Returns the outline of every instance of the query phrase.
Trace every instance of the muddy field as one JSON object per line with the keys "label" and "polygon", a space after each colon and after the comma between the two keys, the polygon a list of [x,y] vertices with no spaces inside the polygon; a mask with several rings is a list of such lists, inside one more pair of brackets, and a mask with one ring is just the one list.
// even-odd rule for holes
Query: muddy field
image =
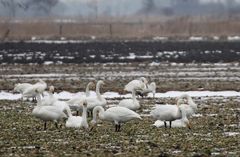
{"label": "muddy field", "polygon": [[[57,93],[65,91],[74,93],[85,90],[86,84],[90,81],[104,80],[106,83],[101,90],[102,93],[113,92],[120,94],[127,94],[123,90],[125,84],[131,80],[144,76],[151,82],[156,82],[158,95],[168,91],[240,91],[240,63],[240,47],[238,42],[193,42],[189,45],[189,42],[115,42],[105,42],[69,43],[63,44],[51,43],[0,43],[0,94],[12,93],[15,83],[29,82],[34,83],[40,78],[46,81],[48,85],[55,85]],[[33,117],[31,113],[36,104],[28,101],[14,100],[0,100],[0,156],[211,156],[240,156],[240,110],[239,106],[240,96],[226,96],[196,96],[192,99],[198,104],[198,113],[189,119],[194,127],[190,130],[186,128],[157,128],[153,126],[155,121],[148,115],[155,104],[175,104],[175,97],[138,98],[142,107],[138,112],[142,116],[143,120],[132,121],[123,125],[121,132],[114,132],[114,125],[102,121],[91,133],[83,130],[64,128],[64,121],[62,128],[56,129],[54,124],[49,123],[47,131],[43,131],[43,122]],[[108,107],[118,104],[122,97],[107,97]]]}
{"label": "muddy field", "polygon": [[[56,129],[54,125],[49,123],[47,131],[43,131],[43,123],[31,115],[32,110],[35,104],[31,102],[16,100],[9,101],[5,100],[0,100],[0,123],[1,121],[0,152],[1,156],[69,156],[79,155],[84,156],[211,156],[240,156],[239,140],[240,136],[240,109],[239,107],[240,97],[193,97],[194,101],[198,104],[198,114],[194,115],[190,120],[193,125],[192,131],[185,128],[173,128],[171,129],[157,128],[153,126],[154,120],[149,117],[149,113],[155,104],[165,103],[174,103],[176,98],[147,98],[139,99],[142,107],[138,112],[143,117],[142,121],[133,121],[124,125],[120,133],[114,132],[114,125],[104,122],[100,123],[96,129],[91,132],[87,132],[83,130],[71,129],[66,128]],[[122,93],[124,85],[130,80],[143,76],[157,83],[157,92],[163,92],[177,90],[185,91],[192,90],[200,91],[205,90],[214,90],[218,91],[227,90],[231,90],[240,91],[239,83],[239,63],[218,63],[212,64],[195,63],[187,64],[144,62],[145,63],[89,64],[83,64],[37,65],[33,64],[29,65],[1,65],[1,89],[5,91],[11,92],[15,83],[20,82],[36,82],[37,78],[42,78],[50,85],[56,86],[57,92],[66,91],[74,92],[83,91],[88,81],[101,79],[105,80],[106,84],[101,91],[106,92],[112,91]],[[107,98],[108,106],[117,105],[121,98]]]}
{"label": "muddy field", "polygon": [[[0,148],[0,156],[75,156],[73,155],[81,156],[211,156],[240,156],[239,141],[240,136],[239,119],[240,112],[239,103],[240,97],[232,97],[228,98],[222,97],[203,97],[201,98],[194,98],[195,102],[199,104],[198,109],[198,114],[189,119],[193,126],[192,131],[185,128],[157,128],[153,126],[154,121],[149,117],[149,113],[155,102],[168,103],[172,103],[176,102],[173,98],[139,99],[143,107],[138,111],[144,119],[132,121],[123,125],[121,132],[114,132],[114,125],[104,122],[98,124],[97,128],[90,132],[76,129],[70,129],[63,127],[57,130],[54,125],[49,123],[47,131],[43,131],[43,122],[32,117],[31,112],[35,104],[29,102],[13,101],[0,101],[0,121],[1,125]],[[119,99],[108,99],[108,105],[114,105],[118,103]]]}
{"label": "muddy field", "polygon": [[64,63],[92,63],[123,62],[127,63],[138,62],[171,62],[190,63],[192,62],[203,63],[230,62],[240,62],[240,46],[239,41],[221,41],[223,40],[215,41],[163,41],[154,40],[138,41],[67,41],[49,41],[43,40],[41,41],[32,41],[18,42],[0,43],[0,63],[9,63],[13,64],[16,63],[35,63],[42,64],[51,62],[59,64]]}
{"label": "muddy field", "polygon": [[199,90],[209,90],[213,91],[232,90],[239,91],[240,87],[239,83],[240,77],[240,68],[239,63],[187,63],[189,64],[181,63],[170,63],[142,62],[140,63],[111,63],[101,64],[97,63],[93,64],[82,64],[38,65],[33,64],[29,65],[1,65],[0,72],[0,89],[10,91],[13,89],[15,83],[29,82],[34,83],[40,78],[46,81],[50,85],[54,85],[57,91],[59,92],[64,90],[72,92],[83,91],[86,85],[90,80],[95,81],[100,79],[104,80],[107,84],[102,90],[104,92],[111,91],[123,93],[123,88],[129,81],[143,76],[147,78],[149,82],[154,81],[157,85],[157,92],[162,92],[178,90],[180,91]]}

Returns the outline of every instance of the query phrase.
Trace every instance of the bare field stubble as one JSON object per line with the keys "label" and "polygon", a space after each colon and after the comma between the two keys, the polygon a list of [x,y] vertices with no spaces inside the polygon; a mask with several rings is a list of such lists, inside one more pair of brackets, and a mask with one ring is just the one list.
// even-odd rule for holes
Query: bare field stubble
{"label": "bare field stubble", "polygon": [[[239,145],[240,132],[239,124],[240,110],[239,105],[240,97],[193,97],[198,105],[198,114],[189,119],[191,120],[193,127],[191,131],[186,128],[174,128],[170,129],[158,128],[152,127],[154,122],[149,116],[149,112],[155,103],[175,103],[175,98],[149,98],[139,99],[142,107],[138,112],[143,116],[143,121],[133,121],[123,125],[121,132],[114,132],[114,127],[112,124],[103,122],[99,124],[97,128],[91,132],[87,132],[83,130],[65,128],[64,126],[60,129],[56,129],[54,125],[49,122],[47,131],[43,131],[43,122],[34,118],[31,114],[34,104],[30,102],[0,100],[0,120],[1,124],[0,141],[0,156],[31,156],[35,155],[46,156],[71,156],[75,155],[88,156],[178,156],[240,156]],[[112,64],[56,65],[3,65],[1,69],[1,89],[7,90],[11,90],[15,82],[35,82],[37,78],[41,78],[47,81],[51,85],[55,85],[58,91],[66,90],[74,92],[79,91],[83,91],[85,86],[88,81],[101,79],[106,80],[106,84],[103,88],[102,92],[111,91],[122,92],[123,86],[130,80],[142,76],[146,76],[151,81],[157,81],[158,92],[173,90],[226,90],[230,89],[235,90],[239,90],[239,86],[235,84],[239,79],[238,64],[178,64],[163,64],[152,66],[148,63],[141,64],[122,64],[116,65]],[[115,105],[119,102],[119,98],[107,99],[108,105]],[[59,75],[49,75],[49,73],[56,74],[68,74],[63,76]],[[222,71],[226,72],[226,75],[222,76]],[[203,79],[195,79],[201,77]]]}

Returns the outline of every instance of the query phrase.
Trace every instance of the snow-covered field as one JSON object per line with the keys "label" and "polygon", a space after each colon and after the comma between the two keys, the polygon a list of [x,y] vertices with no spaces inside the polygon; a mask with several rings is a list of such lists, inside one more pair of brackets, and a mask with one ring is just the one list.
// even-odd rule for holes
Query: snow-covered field
{"label": "snow-covered field", "polygon": [[[198,97],[196,98],[205,97],[240,97],[240,92],[234,91],[169,91],[165,93],[157,93],[155,94],[155,98],[176,98],[185,93],[186,94],[190,95],[192,97]],[[63,92],[53,94],[59,99],[70,99],[74,97],[80,97],[84,95],[84,92],[73,93],[65,91],[61,91]],[[2,91],[0,91],[0,100],[17,100],[22,98],[21,94],[14,94],[10,92]],[[116,92],[106,92],[102,94],[106,99],[125,98],[130,98],[132,97],[131,94],[125,94],[123,95]],[[96,94],[95,92],[91,92],[90,95],[91,96],[93,97],[97,95]],[[146,95],[146,98],[152,98],[153,96],[150,92],[147,97]]]}

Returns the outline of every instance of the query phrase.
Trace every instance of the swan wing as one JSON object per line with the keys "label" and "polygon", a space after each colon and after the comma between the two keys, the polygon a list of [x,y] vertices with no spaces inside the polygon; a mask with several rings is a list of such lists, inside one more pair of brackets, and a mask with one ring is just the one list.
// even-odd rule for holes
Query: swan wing
{"label": "swan wing", "polygon": [[104,115],[105,115],[106,118],[111,118],[115,121],[122,122],[128,121],[135,118],[141,119],[140,115],[133,111],[127,108],[123,107],[114,107],[110,108],[106,110]]}
{"label": "swan wing", "polygon": [[178,108],[176,105],[157,105],[155,109],[150,112],[150,115],[155,119],[168,121],[170,120],[172,120],[170,121],[175,120],[175,118],[177,118]]}
{"label": "swan wing", "polygon": [[137,100],[129,99],[125,99],[120,101],[118,106],[124,107],[129,109],[132,110],[136,110],[140,108],[140,105],[138,101]]}
{"label": "swan wing", "polygon": [[32,114],[38,118],[39,118],[46,121],[51,121],[58,120],[64,117],[67,117],[65,113],[60,111],[57,107],[53,106],[41,106],[43,107],[38,107],[33,110]]}
{"label": "swan wing", "polygon": [[133,80],[126,85],[125,86],[124,90],[127,91],[132,92],[134,90],[143,90],[147,87],[146,86],[142,81],[138,80]]}

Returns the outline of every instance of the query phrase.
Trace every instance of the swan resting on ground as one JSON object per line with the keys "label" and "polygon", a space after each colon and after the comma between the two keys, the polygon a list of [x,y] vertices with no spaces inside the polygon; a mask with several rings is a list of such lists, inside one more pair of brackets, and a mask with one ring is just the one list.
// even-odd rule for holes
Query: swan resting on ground
{"label": "swan resting on ground", "polygon": [[66,122],[66,127],[79,128],[83,127],[83,128],[87,130],[89,126],[88,127],[87,116],[87,101],[85,100],[83,100],[79,105],[83,106],[83,110],[82,117],[78,116],[72,116],[71,114]]}
{"label": "swan resting on ground", "polygon": [[[186,124],[181,120],[183,119],[180,119],[172,121],[172,123],[171,127],[187,127]],[[154,125],[153,123],[154,126],[159,128],[165,126],[165,125],[164,121],[158,120],[156,121],[155,121]],[[167,126],[168,127],[170,127],[168,123]]]}
{"label": "swan resting on ground", "polygon": [[127,108],[118,106],[116,107],[112,107],[108,109],[107,108],[106,112],[102,106],[96,106],[93,110],[93,120],[90,122],[93,124],[92,128],[96,125],[97,121],[97,112],[98,114],[100,119],[106,121],[113,122],[115,125],[115,131],[118,132],[120,131],[121,124],[134,119],[142,119],[139,114]]}
{"label": "swan resting on ground", "polygon": [[135,111],[140,108],[140,105],[138,100],[136,99],[135,90],[133,90],[132,93],[132,99],[124,99],[119,102],[118,106],[125,107],[131,110]]}

